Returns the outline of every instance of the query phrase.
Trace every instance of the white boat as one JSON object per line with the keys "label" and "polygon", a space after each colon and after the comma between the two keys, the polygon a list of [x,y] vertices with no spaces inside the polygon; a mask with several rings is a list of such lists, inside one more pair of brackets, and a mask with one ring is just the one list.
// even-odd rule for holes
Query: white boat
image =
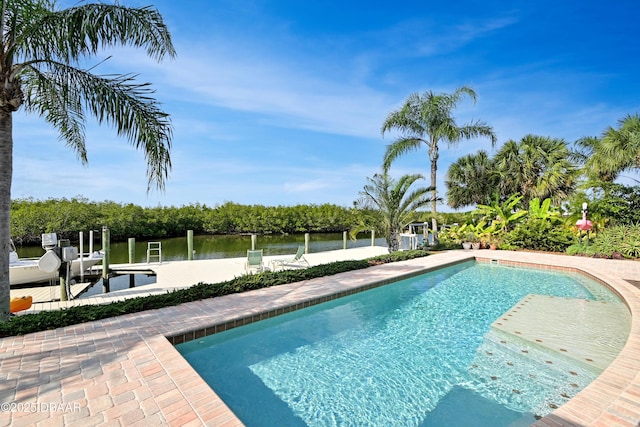
{"label": "white boat", "polygon": [[[51,280],[57,280],[59,275],[58,271],[50,272],[40,269],[42,258],[19,258],[13,242],[10,242],[9,266],[10,272],[9,274],[11,286],[24,284],[49,282]],[[102,261],[103,255],[101,252],[97,251],[90,254],[81,254],[71,262],[71,270],[70,274],[72,278],[80,276],[82,267],[85,271]],[[46,252],[43,256],[47,256]]]}

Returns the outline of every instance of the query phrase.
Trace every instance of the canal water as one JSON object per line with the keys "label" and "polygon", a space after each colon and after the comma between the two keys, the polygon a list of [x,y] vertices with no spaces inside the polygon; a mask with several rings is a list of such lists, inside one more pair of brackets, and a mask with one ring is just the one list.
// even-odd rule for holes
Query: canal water
{"label": "canal water", "polygon": [[[201,235],[193,237],[194,254],[193,259],[212,259],[245,257],[248,249],[251,249],[251,235]],[[304,234],[293,234],[289,235],[258,235],[256,239],[256,249],[264,249],[264,256],[277,255],[291,255],[295,253],[298,247],[305,244]],[[343,249],[343,233],[318,233],[310,234],[309,253]],[[185,237],[153,240],[161,242],[163,261],[188,260],[188,254],[186,232]],[[111,242],[111,264],[129,263],[128,248],[128,242]],[[148,241],[135,241],[134,263],[140,263],[147,262]],[[347,239],[347,248],[371,246],[371,235],[367,233],[361,233],[356,240]],[[20,258],[39,257],[45,253],[41,247],[18,247],[17,251]],[[102,248],[100,233],[94,233],[94,251]],[[385,238],[377,238],[374,244],[378,246],[386,246]],[[85,233],[84,252],[89,252],[88,233]],[[78,246],[77,242],[71,244]]]}
{"label": "canal water", "polygon": [[[246,257],[247,250],[251,248],[251,235],[201,235],[193,237],[194,254],[193,259],[206,259],[237,258]],[[276,255],[293,255],[298,247],[305,244],[304,234],[294,235],[257,235],[256,240],[256,249],[263,249],[265,256]],[[161,243],[163,261],[176,261],[188,259],[188,244],[185,232],[185,237],[154,240]],[[342,233],[319,233],[310,235],[309,246],[310,253],[342,249],[344,244]],[[129,262],[128,247],[128,242],[111,242],[111,264],[125,264]],[[148,241],[135,241],[134,263],[147,263]],[[347,239],[347,248],[371,246],[371,235],[367,233],[361,233],[356,240]],[[18,255],[22,258],[43,256],[44,250],[39,247],[17,247]],[[129,288],[129,276],[118,276],[110,279],[110,290],[114,291]],[[101,279],[76,298],[88,298],[104,292]],[[134,280],[137,287],[155,283],[155,276],[136,275]],[[93,250],[101,250],[101,233],[94,233],[95,240]],[[378,238],[374,240],[376,246],[386,246],[385,238]],[[89,252],[88,233],[85,233],[84,252]],[[157,258],[153,258],[151,262],[157,262]],[[71,245],[78,246],[76,242]]]}

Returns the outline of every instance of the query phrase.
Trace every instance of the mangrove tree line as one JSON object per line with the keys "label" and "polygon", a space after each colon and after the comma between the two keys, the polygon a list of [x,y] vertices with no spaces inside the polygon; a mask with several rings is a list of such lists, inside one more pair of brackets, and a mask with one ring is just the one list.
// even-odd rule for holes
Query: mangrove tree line
{"label": "mangrove tree line", "polygon": [[330,204],[285,206],[244,205],[229,202],[211,207],[199,204],[176,207],[143,207],[132,204],[123,204],[110,201],[95,202],[80,197],[68,199],[48,199],[44,200],[24,199],[13,200],[11,206],[11,234],[15,243],[27,245],[39,244],[42,232],[56,232],[62,238],[77,239],[78,231],[101,230],[103,226],[109,227],[112,240],[124,240],[129,237],[144,239],[183,236],[186,230],[192,230],[198,234],[275,233],[332,232],[349,230],[362,214],[362,210]]}

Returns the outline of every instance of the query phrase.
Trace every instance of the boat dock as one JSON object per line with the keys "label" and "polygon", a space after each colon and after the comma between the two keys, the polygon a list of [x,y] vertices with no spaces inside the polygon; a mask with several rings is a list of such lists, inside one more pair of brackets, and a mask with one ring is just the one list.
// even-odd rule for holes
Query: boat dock
{"label": "boat dock", "polygon": [[[178,261],[126,264],[115,264],[110,266],[111,276],[133,275],[155,275],[156,279],[154,283],[131,287],[82,298],[83,293],[96,282],[77,283],[71,286],[72,299],[68,301],[59,301],[60,297],[59,285],[11,289],[11,298],[26,295],[32,295],[34,303],[29,310],[17,313],[18,315],[65,308],[77,305],[96,304],[105,304],[130,298],[160,294],[189,287],[201,282],[210,283],[222,282],[246,274],[245,267],[246,257],[203,260]],[[305,254],[305,258],[311,266],[338,261],[364,259],[388,253],[388,248],[379,246],[363,247]],[[273,260],[293,257],[280,255],[263,257],[264,265],[268,268]],[[92,277],[100,277],[101,266],[93,266]]]}

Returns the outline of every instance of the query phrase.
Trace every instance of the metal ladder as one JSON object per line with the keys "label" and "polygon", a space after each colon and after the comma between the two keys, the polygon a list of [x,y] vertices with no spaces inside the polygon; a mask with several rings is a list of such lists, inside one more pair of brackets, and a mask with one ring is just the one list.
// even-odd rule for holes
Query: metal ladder
{"label": "metal ladder", "polygon": [[160,242],[148,242],[147,255],[147,264],[151,263],[152,258],[157,258],[158,263],[162,263],[162,243]]}

